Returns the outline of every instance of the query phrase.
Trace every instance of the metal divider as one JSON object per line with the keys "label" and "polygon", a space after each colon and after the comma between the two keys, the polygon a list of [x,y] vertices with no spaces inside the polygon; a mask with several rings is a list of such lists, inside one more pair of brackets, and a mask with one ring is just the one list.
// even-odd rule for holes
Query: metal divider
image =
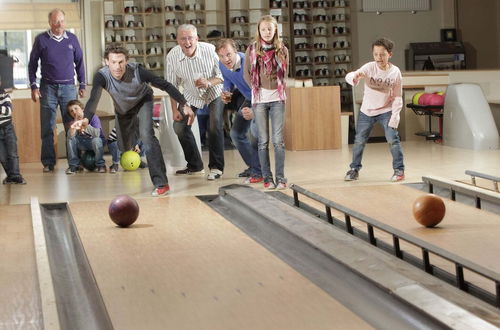
{"label": "metal divider", "polygon": [[[321,203],[327,208],[334,209],[344,214],[345,224],[339,226],[344,228],[346,232],[356,236],[364,236],[367,241],[371,244],[392,253],[397,257],[421,268],[428,273],[448,282],[453,284],[460,289],[490,304],[500,308],[500,274],[438,247],[376,220],[365,215],[334,202],[294,184],[289,185],[293,192],[294,199],[293,204],[297,207],[304,208],[304,203],[299,201],[299,194]],[[492,282],[496,292],[492,293],[465,279],[464,269],[472,272]],[[418,260],[411,256],[409,256],[400,248],[400,240],[422,249],[422,258]],[[455,274],[452,274],[432,264],[431,257],[433,255],[437,256],[451,263],[455,266]],[[379,240],[375,236],[375,228],[393,236],[393,242],[392,246],[387,246],[388,244]],[[364,235],[359,235],[359,229],[353,230],[351,222],[352,217],[366,224],[368,232]],[[336,222],[338,227],[340,220],[332,217],[332,222]]]}

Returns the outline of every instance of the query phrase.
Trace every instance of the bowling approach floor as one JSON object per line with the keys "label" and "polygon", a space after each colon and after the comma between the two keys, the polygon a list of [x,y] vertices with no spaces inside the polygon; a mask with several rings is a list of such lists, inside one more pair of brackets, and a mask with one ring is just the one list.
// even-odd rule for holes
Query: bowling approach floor
{"label": "bowling approach floor", "polygon": [[[41,328],[42,311],[29,202],[29,196],[37,196],[41,203],[69,202],[69,207],[108,313],[115,329],[323,329],[337,329],[369,328],[373,326],[254,240],[193,195],[215,195],[220,186],[241,182],[233,176],[243,166],[237,154],[231,151],[226,159],[228,166],[223,180],[213,183],[197,177],[184,178],[170,177],[173,188],[171,196],[159,199],[149,198],[149,183],[147,172],[120,173],[116,176],[90,173],[74,176],[65,176],[62,169],[51,176],[41,173],[38,165],[23,164],[22,169],[29,183],[25,186],[2,187],[0,222],[0,248],[4,251],[0,258],[0,284],[2,292],[0,299],[0,328]],[[388,224],[494,270],[500,272],[496,257],[500,249],[497,241],[499,216],[447,201],[447,214],[439,228],[428,230],[420,227],[411,218],[411,209],[407,206],[419,192],[411,188],[386,182],[390,175],[388,150],[385,144],[368,145],[363,172],[359,182],[345,183],[342,179],[350,157],[350,150],[287,153],[287,171],[290,181]],[[498,151],[476,152],[444,147],[429,142],[404,144],[407,158],[407,182],[419,182],[422,175],[433,174],[466,181],[463,170],[470,169],[492,174],[500,173]],[[127,193],[138,199],[141,209],[139,220],[131,229],[116,228],[107,217],[107,209],[110,199],[118,193]],[[499,326],[500,320],[488,320]]]}

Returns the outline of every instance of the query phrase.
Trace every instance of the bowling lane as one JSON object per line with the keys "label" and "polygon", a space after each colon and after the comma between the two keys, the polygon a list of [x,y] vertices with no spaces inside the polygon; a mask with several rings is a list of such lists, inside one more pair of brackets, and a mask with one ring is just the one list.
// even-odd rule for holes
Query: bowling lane
{"label": "bowling lane", "polygon": [[500,216],[495,214],[449,200],[443,199],[446,206],[446,213],[441,223],[435,228],[424,228],[414,220],[412,212],[413,203],[417,197],[426,193],[403,185],[393,185],[367,186],[354,186],[331,189],[317,189],[313,192],[347,207],[362,213],[412,235],[497,272],[500,272],[500,265],[497,260],[500,250]]}
{"label": "bowling lane", "polygon": [[32,227],[30,205],[17,205],[13,206],[0,206],[0,318],[0,329],[41,329],[43,325],[39,291],[38,286]]}
{"label": "bowling lane", "polygon": [[195,197],[170,198],[138,200],[141,210],[137,221],[131,228],[117,228],[106,215],[109,201],[71,203],[70,208],[86,252],[115,329],[355,329],[371,328],[365,322],[216,213]]}

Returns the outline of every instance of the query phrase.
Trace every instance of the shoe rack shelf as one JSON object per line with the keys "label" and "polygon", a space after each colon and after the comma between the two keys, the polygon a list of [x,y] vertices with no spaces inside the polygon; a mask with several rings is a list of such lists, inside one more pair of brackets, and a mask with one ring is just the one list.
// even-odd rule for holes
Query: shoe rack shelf
{"label": "shoe rack shelf", "polygon": [[225,35],[226,21],[225,0],[187,0],[183,1],[173,0],[103,0],[104,26],[104,42],[106,46],[111,43],[120,42],[129,50],[129,61],[141,63],[145,68],[154,71],[162,77],[164,69],[164,56],[170,49],[176,45],[176,29],[180,24],[189,23],[197,26],[201,41],[213,41]]}
{"label": "shoe rack shelf", "polygon": [[290,69],[295,78],[302,79],[313,79],[313,84],[317,86],[328,85],[340,85],[342,90],[341,100],[347,107],[352,98],[347,94],[349,90],[345,84],[344,76],[351,68],[350,27],[349,21],[350,13],[349,2],[344,0],[324,1],[305,1],[293,0],[290,6],[290,16],[293,26],[289,31],[292,41],[290,51],[291,62]]}
{"label": "shoe rack shelf", "polygon": [[278,20],[279,31],[290,51],[290,76],[299,79],[311,78],[315,86],[332,85],[339,85],[341,89],[342,108],[350,109],[352,101],[351,90],[347,87],[344,77],[351,69],[350,7],[348,0],[335,0],[329,1],[317,0],[150,0],[103,0],[105,24],[104,31],[106,45],[112,42],[121,42],[130,50],[130,60],[141,63],[147,68],[154,71],[159,75],[163,74],[164,55],[176,44],[176,29],[180,24],[190,23],[196,26],[201,40],[215,43],[220,37],[227,36],[235,39],[239,51],[244,52],[254,37],[258,21],[262,15],[271,14]]}
{"label": "shoe rack shelf", "polygon": [[227,0],[227,21],[228,23],[227,28],[228,36],[235,40],[238,48],[238,51],[245,52],[247,46],[253,41],[257,27],[257,24],[261,16],[269,14],[269,0]]}

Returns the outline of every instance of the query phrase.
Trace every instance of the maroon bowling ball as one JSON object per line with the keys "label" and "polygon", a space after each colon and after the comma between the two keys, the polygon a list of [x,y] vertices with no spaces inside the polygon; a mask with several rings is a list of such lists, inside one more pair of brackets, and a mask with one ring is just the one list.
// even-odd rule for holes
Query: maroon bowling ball
{"label": "maroon bowling ball", "polygon": [[127,195],[119,195],[110,202],[109,209],[109,215],[112,221],[116,224],[121,227],[127,227],[134,223],[137,219],[139,214],[139,205],[135,199]]}

